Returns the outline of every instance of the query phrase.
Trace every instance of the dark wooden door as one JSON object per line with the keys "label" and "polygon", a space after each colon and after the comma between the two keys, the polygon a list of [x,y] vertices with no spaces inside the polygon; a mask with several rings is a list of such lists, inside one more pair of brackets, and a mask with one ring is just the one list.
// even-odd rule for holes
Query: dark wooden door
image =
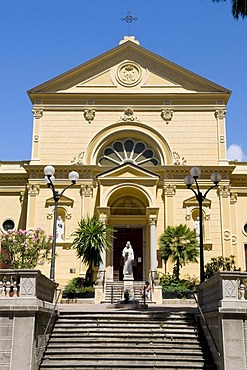
{"label": "dark wooden door", "polygon": [[114,263],[114,280],[123,280],[123,261],[122,252],[125,246],[127,241],[130,241],[133,249],[134,253],[135,260],[133,264],[133,275],[135,281],[139,281],[143,280],[143,228],[118,228],[114,235],[115,239],[114,240],[113,263]]}

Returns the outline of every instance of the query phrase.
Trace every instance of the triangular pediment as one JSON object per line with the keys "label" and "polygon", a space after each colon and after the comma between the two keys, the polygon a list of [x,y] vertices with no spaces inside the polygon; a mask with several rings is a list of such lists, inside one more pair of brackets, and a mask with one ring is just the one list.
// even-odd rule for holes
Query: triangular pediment
{"label": "triangular pediment", "polygon": [[100,183],[108,181],[116,180],[125,181],[150,181],[155,183],[159,180],[159,176],[153,173],[152,172],[129,163],[118,166],[119,167],[115,168],[107,171],[97,176],[97,178]]}
{"label": "triangular pediment", "polygon": [[[70,198],[63,195],[59,200],[59,205],[68,206],[73,207],[74,201],[74,200]],[[45,205],[47,207],[53,206],[54,205],[54,201],[53,197],[51,197],[47,199]]]}
{"label": "triangular pediment", "polygon": [[75,68],[28,91],[30,98],[34,100],[35,96],[49,93],[62,94],[112,93],[128,93],[140,92],[144,94],[153,93],[218,93],[226,94],[230,95],[230,91],[180,66],[169,61],[130,41],[128,41],[113,49]]}
{"label": "triangular pediment", "polygon": [[[198,202],[195,196],[194,196],[190,198],[189,198],[185,200],[184,200],[183,204],[183,208],[190,207],[198,207]],[[206,207],[211,208],[211,200],[210,200],[206,198],[203,202],[203,206]]]}

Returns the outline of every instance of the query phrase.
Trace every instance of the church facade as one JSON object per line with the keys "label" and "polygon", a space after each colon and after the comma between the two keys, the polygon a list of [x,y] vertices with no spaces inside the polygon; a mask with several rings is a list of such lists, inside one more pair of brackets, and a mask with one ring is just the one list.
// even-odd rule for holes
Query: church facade
{"label": "church facade", "polygon": [[[0,162],[0,224],[2,231],[12,228],[19,229],[42,228],[50,235],[53,231],[54,202],[51,191],[44,182],[44,166],[53,165],[55,169],[55,189],[60,192],[69,184],[68,175],[71,170],[76,170],[80,177],[76,184],[67,190],[59,201],[58,216],[62,222],[63,232],[56,244],[56,281],[63,285],[74,276],[85,276],[86,267],[80,262],[71,246],[73,239],[71,235],[76,228],[79,220],[95,215],[101,220],[115,229],[112,251],[104,254],[101,270],[106,271],[107,280],[123,280],[122,251],[127,241],[131,242],[134,252],[133,272],[135,281],[148,279],[150,271],[172,272],[172,264],[163,265],[158,252],[158,241],[161,234],[168,225],[184,224],[193,229],[199,214],[198,203],[194,195],[184,184],[184,178],[194,166],[199,166],[202,172],[199,182],[203,194],[212,184],[210,174],[217,171],[223,176],[218,188],[209,192],[203,204],[203,231],[205,264],[213,257],[234,255],[241,270],[246,270],[247,226],[247,215],[245,211],[247,204],[247,163],[228,162],[226,154],[226,107],[232,92],[145,49],[132,37],[126,37],[117,47],[63,74],[28,91],[33,107],[33,136],[31,160],[26,162]],[[181,275],[199,276],[199,264],[191,264],[182,268]],[[49,276],[50,264],[37,267]]]}

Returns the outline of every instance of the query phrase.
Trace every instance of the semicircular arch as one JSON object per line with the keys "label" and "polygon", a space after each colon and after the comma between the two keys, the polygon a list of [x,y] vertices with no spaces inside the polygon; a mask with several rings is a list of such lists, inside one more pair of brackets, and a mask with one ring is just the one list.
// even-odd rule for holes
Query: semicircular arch
{"label": "semicircular arch", "polygon": [[88,145],[85,155],[85,164],[96,164],[100,154],[107,145],[115,140],[123,140],[127,138],[131,138],[136,140],[145,141],[150,148],[155,148],[155,152],[156,152],[159,159],[160,165],[171,164],[173,163],[173,159],[172,152],[168,143],[160,133],[155,130],[151,127],[139,122],[122,122],[122,124],[118,122],[113,124],[106,128],[105,128],[98,132]]}

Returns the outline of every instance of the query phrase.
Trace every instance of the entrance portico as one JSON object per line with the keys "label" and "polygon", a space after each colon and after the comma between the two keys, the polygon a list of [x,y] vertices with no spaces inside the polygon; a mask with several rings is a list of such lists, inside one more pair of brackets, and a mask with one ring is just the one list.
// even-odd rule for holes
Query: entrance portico
{"label": "entrance portico", "polygon": [[101,220],[113,226],[114,231],[113,250],[107,253],[103,252],[102,257],[103,263],[100,267],[100,271],[106,271],[106,277],[108,281],[123,280],[123,266],[122,251],[127,241],[131,242],[134,252],[135,257],[133,267],[134,280],[142,280],[149,279],[150,271],[155,271],[157,268],[156,247],[156,223],[159,207],[154,207],[155,201],[156,188],[159,177],[151,172],[140,168],[132,164],[128,163],[102,174],[97,177],[100,197],[99,201],[101,205],[97,207],[98,213]]}

